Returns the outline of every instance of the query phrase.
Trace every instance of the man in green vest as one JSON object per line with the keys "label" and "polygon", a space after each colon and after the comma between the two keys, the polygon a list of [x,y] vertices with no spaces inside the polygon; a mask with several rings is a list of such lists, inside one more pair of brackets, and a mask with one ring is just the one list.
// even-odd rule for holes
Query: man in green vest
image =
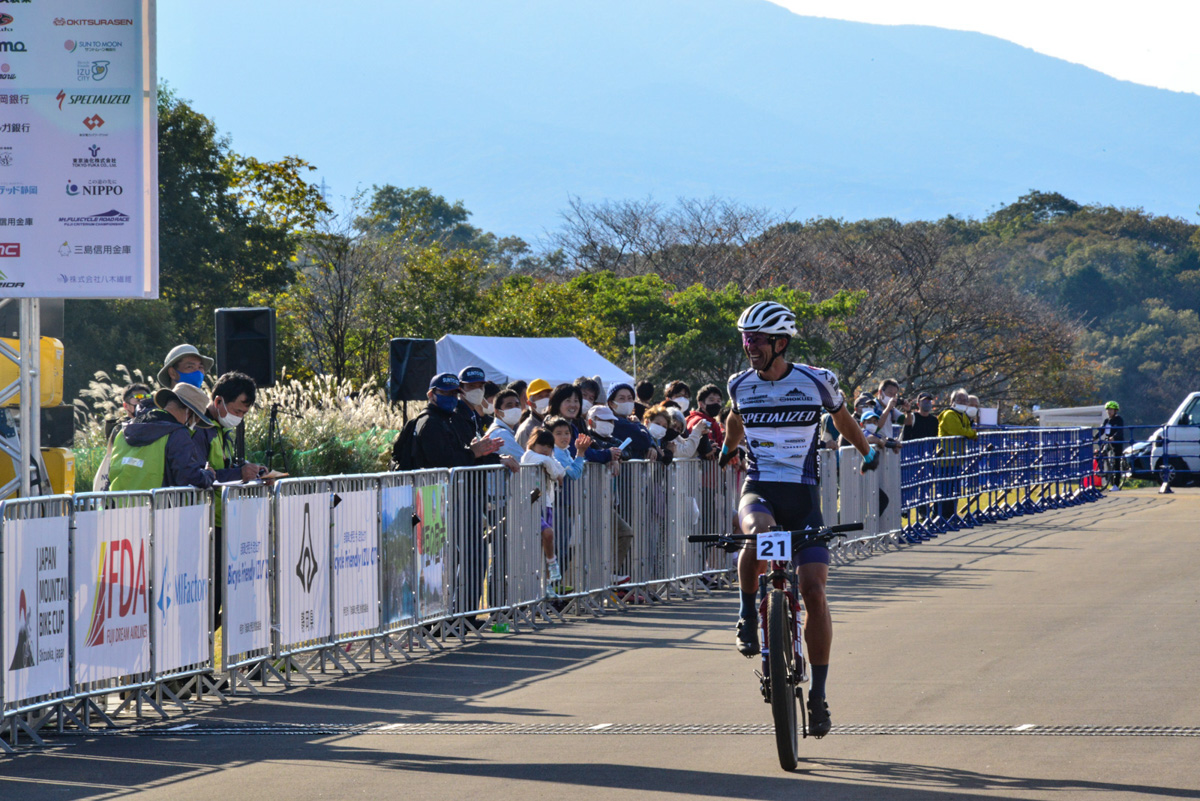
{"label": "man in green vest", "polygon": [[109,474],[111,491],[151,490],[166,487],[211,487],[216,478],[214,472],[205,468],[205,462],[192,438],[192,429],[212,427],[212,423],[204,413],[209,400],[202,390],[189,384],[180,383],[171,389],[160,389],[154,396],[155,409],[141,414],[117,434]]}

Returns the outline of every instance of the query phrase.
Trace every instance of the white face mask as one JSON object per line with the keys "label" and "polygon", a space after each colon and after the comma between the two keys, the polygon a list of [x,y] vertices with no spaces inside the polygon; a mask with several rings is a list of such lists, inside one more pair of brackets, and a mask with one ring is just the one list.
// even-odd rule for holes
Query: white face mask
{"label": "white face mask", "polygon": [[651,423],[648,427],[648,432],[652,438],[659,440],[664,436],[667,430],[664,426],[656,423]]}
{"label": "white face mask", "polygon": [[484,394],[484,388],[479,388],[464,392],[464,399],[472,406],[478,406],[483,402]]}
{"label": "white face mask", "polygon": [[226,407],[226,412],[219,415],[219,420],[223,426],[229,429],[235,429],[243,422],[243,417],[231,414]]}
{"label": "white face mask", "polygon": [[593,425],[594,430],[600,437],[609,437],[612,435],[614,427],[614,423],[610,421],[595,421]]}
{"label": "white face mask", "polygon": [[672,399],[678,406],[681,412],[687,413],[689,406],[689,399],[685,396],[679,396]]}
{"label": "white face mask", "polygon": [[626,417],[633,413],[634,409],[634,402],[625,402],[623,403],[617,403],[613,404],[613,411],[620,417]]}
{"label": "white face mask", "polygon": [[966,410],[966,414],[967,414],[969,418],[974,419],[978,416],[979,407],[972,407],[968,406]]}
{"label": "white face mask", "polygon": [[952,407],[957,412],[966,414],[968,407],[964,404],[959,404],[955,403]]}
{"label": "white face mask", "polygon": [[592,401],[585,398],[581,400],[581,415],[585,415],[591,409],[593,405]]}
{"label": "white face mask", "polygon": [[540,414],[545,412],[549,405],[549,399],[547,398],[536,400],[533,405],[535,410]]}
{"label": "white face mask", "polygon": [[519,407],[514,407],[498,412],[498,418],[507,425],[511,427],[515,427],[519,423],[521,415],[521,411]]}
{"label": "white face mask", "polygon": [[490,402],[484,402],[481,408],[484,415],[492,415],[494,412],[494,403]]}
{"label": "white face mask", "polygon": [[874,424],[865,424],[863,427],[864,432],[867,434],[874,434],[877,430],[877,426]]}

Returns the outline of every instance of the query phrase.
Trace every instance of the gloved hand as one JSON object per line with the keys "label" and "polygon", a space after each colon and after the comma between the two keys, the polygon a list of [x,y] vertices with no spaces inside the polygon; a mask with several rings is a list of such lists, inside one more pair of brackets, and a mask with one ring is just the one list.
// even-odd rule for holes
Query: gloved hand
{"label": "gloved hand", "polygon": [[736,454],[736,450],[730,451],[727,446],[722,446],[718,459],[719,467],[723,468],[726,467]]}
{"label": "gloved hand", "polygon": [[863,456],[862,465],[859,473],[864,474],[868,471],[877,469],[879,465],[880,459],[879,453],[874,445],[870,445],[867,454]]}

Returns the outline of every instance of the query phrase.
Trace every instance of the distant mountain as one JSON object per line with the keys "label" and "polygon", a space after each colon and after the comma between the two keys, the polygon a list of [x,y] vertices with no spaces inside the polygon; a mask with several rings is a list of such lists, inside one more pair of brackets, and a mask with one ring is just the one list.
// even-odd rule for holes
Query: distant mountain
{"label": "distant mountain", "polygon": [[[935,218],[948,214],[980,216],[1033,188],[1060,192],[1078,201],[1131,206],[1192,218],[1200,199],[1200,97],[1132,84],[983,35],[922,27],[889,27],[802,17],[763,0],[435,0],[360,1],[340,6],[302,2],[288,15],[260,9],[258,3],[201,4],[228,8],[220,36],[206,36],[195,57],[210,65],[235,65],[254,81],[175,84],[234,138],[235,149],[265,158],[294,152],[316,163],[337,194],[350,194],[356,184],[425,185],[468,206],[480,228],[530,237],[555,226],[570,194],[589,199],[723,195],[797,216]],[[170,81],[173,62],[186,74],[186,55],[166,48],[172,35],[186,48],[186,34],[160,30],[160,71]]]}

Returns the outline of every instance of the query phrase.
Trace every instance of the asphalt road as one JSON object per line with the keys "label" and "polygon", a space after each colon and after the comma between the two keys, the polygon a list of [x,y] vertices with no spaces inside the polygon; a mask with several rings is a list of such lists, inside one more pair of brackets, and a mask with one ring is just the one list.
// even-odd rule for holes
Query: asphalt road
{"label": "asphalt road", "polygon": [[[835,731],[822,741],[804,740],[801,768],[791,775],[780,771],[751,663],[731,650],[735,593],[631,611],[456,648],[435,657],[176,718],[151,733],[53,738],[50,747],[0,759],[0,799],[98,799],[136,794],[145,799],[289,798],[577,799],[712,797],[737,799],[1200,798],[1200,574],[1200,492],[1184,490],[1166,498],[1138,490],[1114,495],[1100,502],[984,527],[835,568],[831,590],[836,630],[829,692]],[[1159,727],[1148,737],[1135,727]]]}

